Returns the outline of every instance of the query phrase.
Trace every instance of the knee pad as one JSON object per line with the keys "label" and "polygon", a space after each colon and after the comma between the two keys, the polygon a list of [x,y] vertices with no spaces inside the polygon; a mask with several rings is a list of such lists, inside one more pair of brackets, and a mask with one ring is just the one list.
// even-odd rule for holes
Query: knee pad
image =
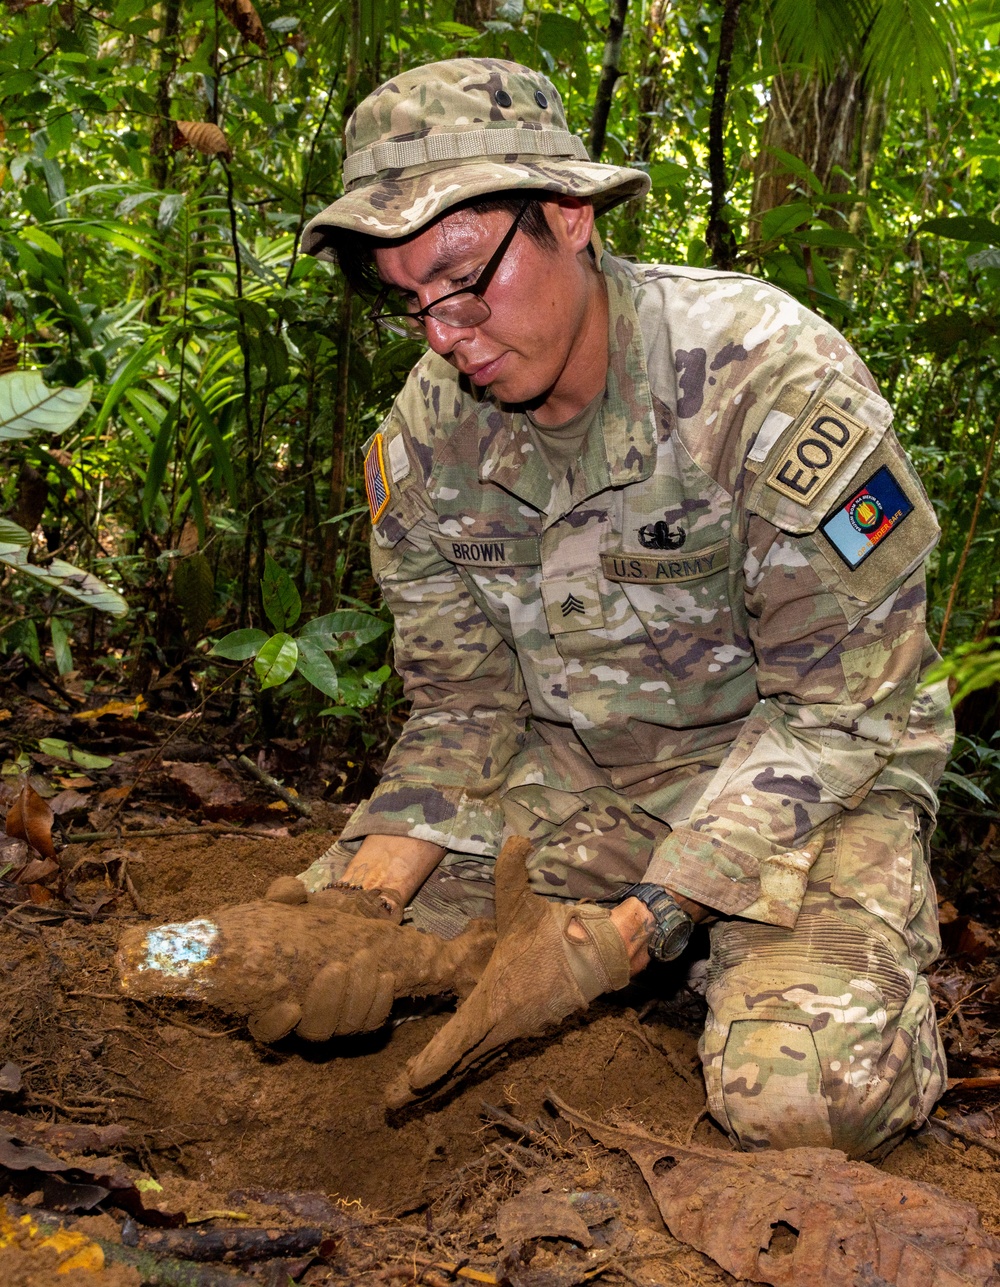
{"label": "knee pad", "polygon": [[707,996],[710,1011],[700,1047],[711,1113],[742,1148],[818,1146],[839,1148],[854,1158],[886,1151],[910,1125],[921,1125],[945,1085],[944,1059],[927,982],[889,959],[880,938],[870,931],[856,944],[849,942],[851,926],[841,925],[841,943],[835,944],[825,918],[804,914],[795,936],[771,926],[732,921],[714,938]]}

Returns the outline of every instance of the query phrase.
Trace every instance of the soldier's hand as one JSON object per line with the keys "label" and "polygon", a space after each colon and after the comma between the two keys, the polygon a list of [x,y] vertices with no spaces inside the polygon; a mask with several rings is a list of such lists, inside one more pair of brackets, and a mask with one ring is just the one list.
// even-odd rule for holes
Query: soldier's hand
{"label": "soldier's hand", "polygon": [[408,1063],[405,1073],[390,1087],[386,1101],[397,1108],[430,1092],[446,1078],[455,1079],[513,1040],[542,1033],[604,993],[624,987],[630,978],[629,953],[607,910],[590,904],[568,904],[546,899],[530,892],[525,864],[532,843],[519,839],[508,840],[496,862],[497,944],[475,989],[420,1054]]}
{"label": "soldier's hand", "polygon": [[123,935],[117,959],[124,992],[139,997],[158,995],[197,998],[246,1019],[256,1039],[272,1043],[294,1030],[309,1041],[374,1030],[385,1021],[396,997],[444,994],[468,995],[484,967],[496,938],[492,926],[476,921],[459,937],[450,941],[379,916],[379,893],[343,911],[346,891],[331,890],[308,896],[300,882],[280,886],[267,900],[220,909],[208,917],[181,924],[132,928]]}

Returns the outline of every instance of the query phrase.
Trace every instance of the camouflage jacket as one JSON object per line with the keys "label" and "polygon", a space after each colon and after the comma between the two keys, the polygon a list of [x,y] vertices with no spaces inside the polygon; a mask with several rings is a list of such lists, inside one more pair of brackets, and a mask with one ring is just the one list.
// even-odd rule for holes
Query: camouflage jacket
{"label": "camouflage jacket", "polygon": [[832,326],[759,278],[683,267],[636,266],[603,256],[610,307],[610,363],[605,400],[576,467],[554,484],[530,442],[525,419],[477,396],[444,360],[429,352],[416,366],[365,458],[373,516],[373,567],[396,624],[395,657],[413,708],[376,791],[344,835],[407,834],[465,853],[494,854],[500,842],[503,793],[516,787],[543,817],[589,785],[613,786],[637,808],[668,821],[674,830],[654,852],[646,877],[728,914],[791,926],[825,831],[872,789],[902,791],[931,814],[952,731],[944,685],[918,689],[919,678],[936,656],[925,632],[923,560],[938,538],[933,510],[891,430],[891,411],[859,358]]}

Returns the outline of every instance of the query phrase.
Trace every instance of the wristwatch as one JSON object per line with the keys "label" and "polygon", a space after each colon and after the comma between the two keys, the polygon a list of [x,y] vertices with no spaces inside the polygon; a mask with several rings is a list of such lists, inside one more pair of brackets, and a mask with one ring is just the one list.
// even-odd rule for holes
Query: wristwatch
{"label": "wristwatch", "polygon": [[662,962],[672,961],[682,954],[693,932],[694,923],[689,914],[681,908],[671,893],[664,887],[652,884],[640,883],[628,888],[620,901],[633,897],[642,902],[652,914],[655,924],[647,949],[651,957]]}

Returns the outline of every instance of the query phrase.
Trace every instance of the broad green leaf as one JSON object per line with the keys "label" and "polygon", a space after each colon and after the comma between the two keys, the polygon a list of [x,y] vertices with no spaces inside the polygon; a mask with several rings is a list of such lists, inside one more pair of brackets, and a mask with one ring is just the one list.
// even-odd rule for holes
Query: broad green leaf
{"label": "broad green leaf", "polygon": [[1000,225],[993,223],[988,219],[976,217],[950,217],[932,219],[924,222],[917,231],[922,233],[927,232],[940,236],[966,242],[982,242],[993,245],[1000,245]]}
{"label": "broad green leaf", "polygon": [[27,549],[21,549],[13,553],[0,552],[0,561],[19,571],[26,573],[51,588],[62,591],[93,609],[115,616],[124,616],[128,614],[128,605],[124,598],[96,577],[59,559],[53,559],[43,567],[29,562]]}
{"label": "broad green leaf", "polygon": [[296,641],[290,636],[284,633],[277,633],[268,640],[259,651],[255,660],[254,668],[263,689],[267,689],[281,685],[294,673],[298,659],[298,647]]}
{"label": "broad green leaf", "polygon": [[376,616],[353,610],[340,610],[313,619],[304,626],[299,635],[318,641],[325,651],[343,652],[359,648],[391,630],[391,624]]}
{"label": "broad green leaf", "polygon": [[967,258],[967,264],[970,270],[975,271],[990,268],[1000,268],[1000,248],[991,246]]}
{"label": "broad green leaf", "polygon": [[819,228],[794,232],[785,233],[786,240],[805,245],[812,245],[822,247],[839,247],[859,249],[863,249],[863,243],[855,236],[847,231],[829,228]]}
{"label": "broad green leaf", "polygon": [[154,507],[163,487],[173,443],[176,418],[176,403],[165,415],[153,444],[153,448],[146,473],[141,500],[141,514],[147,526]]}
{"label": "broad green leaf", "polygon": [[277,631],[285,631],[295,625],[301,613],[301,600],[297,589],[287,571],[274,560],[270,553],[266,553],[264,575],[261,582],[263,608],[268,618]]}
{"label": "broad green leaf", "polygon": [[15,647],[38,667],[43,666],[40,645],[36,626],[34,621],[27,617],[14,621],[4,634],[4,641],[7,645]]}
{"label": "broad green leaf", "polygon": [[66,623],[61,618],[53,618],[50,625],[50,630],[54,656],[59,675],[66,675],[74,669],[74,664],[70,644],[70,631]]}
{"label": "broad green leaf", "polygon": [[0,518],[0,551],[7,552],[13,552],[18,549],[30,547],[32,540],[31,534],[23,528],[9,520]]}
{"label": "broad green leaf", "polygon": [[823,194],[823,185],[809,166],[799,158],[779,148],[770,147],[766,150],[774,155],[784,169],[801,180],[818,195]]}
{"label": "broad green leaf", "polygon": [[0,441],[25,439],[35,432],[62,433],[76,422],[90,404],[92,387],[91,381],[78,388],[48,388],[38,371],[18,370],[0,375]]}
{"label": "broad green leaf", "polygon": [[83,768],[96,770],[109,768],[114,762],[112,758],[92,754],[74,747],[63,739],[51,738],[43,738],[38,741],[39,748],[43,753],[79,766]]}
{"label": "broad green leaf", "polygon": [[309,636],[300,636],[297,641],[299,651],[297,669],[310,684],[329,697],[336,697],[339,689],[337,672],[322,646]]}
{"label": "broad green leaf", "polygon": [[795,202],[773,208],[762,215],[760,220],[761,234],[764,240],[772,240],[782,236],[803,224],[811,221],[813,214],[812,206],[804,202]]}
{"label": "broad green leaf", "polygon": [[36,225],[27,225],[20,230],[20,236],[27,240],[40,249],[59,258],[63,258],[63,249],[49,234]]}
{"label": "broad green leaf", "polygon": [[235,661],[244,661],[256,656],[269,637],[262,629],[240,629],[230,633],[217,642],[210,651],[209,655]]}
{"label": "broad green leaf", "polygon": [[690,172],[685,166],[673,161],[661,161],[650,165],[649,170],[649,175],[652,186],[654,192],[660,192],[668,187],[686,183],[690,176]]}

